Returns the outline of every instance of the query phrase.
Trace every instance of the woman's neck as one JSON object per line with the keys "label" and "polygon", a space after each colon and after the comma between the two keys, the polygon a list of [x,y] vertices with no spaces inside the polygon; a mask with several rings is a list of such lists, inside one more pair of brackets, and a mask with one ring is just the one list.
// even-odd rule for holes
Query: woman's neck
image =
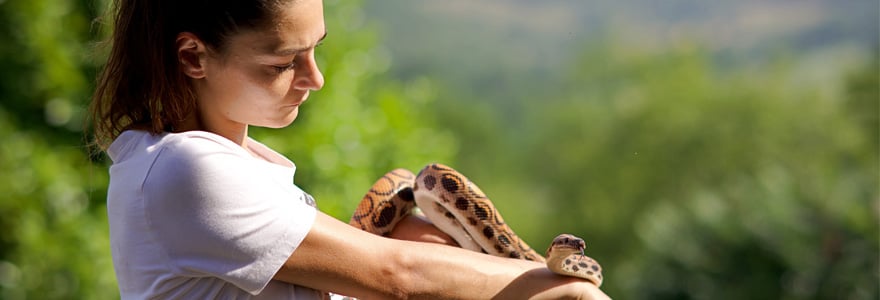
{"label": "woman's neck", "polygon": [[243,147],[243,148],[248,149],[247,141],[248,131],[248,125],[235,122],[228,120],[220,120],[206,117],[197,112],[193,112],[185,121],[180,124],[180,128],[175,132],[180,132],[196,130],[210,132],[221,136]]}

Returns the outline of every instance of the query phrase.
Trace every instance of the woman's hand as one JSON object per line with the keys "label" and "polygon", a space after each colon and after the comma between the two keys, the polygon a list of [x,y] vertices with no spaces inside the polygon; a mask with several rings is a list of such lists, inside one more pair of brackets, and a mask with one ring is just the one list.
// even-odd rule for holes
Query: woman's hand
{"label": "woman's hand", "polygon": [[492,298],[495,299],[571,299],[594,300],[605,300],[610,298],[595,285],[592,283],[579,278],[563,276],[554,273],[545,267],[530,270],[515,279],[507,286]]}
{"label": "woman's hand", "polygon": [[395,239],[441,244],[458,247],[458,243],[450,236],[437,228],[430,220],[422,216],[410,214],[399,221],[397,225],[393,228],[388,237]]}

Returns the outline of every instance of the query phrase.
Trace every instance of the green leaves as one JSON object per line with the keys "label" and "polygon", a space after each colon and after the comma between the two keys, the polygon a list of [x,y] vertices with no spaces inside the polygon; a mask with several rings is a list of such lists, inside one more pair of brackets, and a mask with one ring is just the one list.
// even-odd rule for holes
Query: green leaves
{"label": "green leaves", "polygon": [[[878,165],[876,106],[878,101],[876,72],[859,71],[853,76],[839,76],[838,82],[801,82],[795,68],[786,64],[766,64],[757,72],[749,68],[721,68],[710,61],[710,54],[694,48],[672,49],[649,53],[620,48],[613,45],[584,50],[584,56],[568,72],[569,90],[561,90],[540,101],[526,101],[525,131],[515,136],[497,135],[501,142],[481,144],[482,151],[500,153],[509,159],[471,179],[487,178],[512,182],[483,188],[494,200],[514,203],[500,206],[514,228],[535,245],[559,232],[571,232],[586,237],[589,254],[603,262],[608,278],[606,289],[612,295],[629,299],[741,299],[746,298],[779,299],[844,298],[867,299],[878,295],[877,281]],[[828,270],[836,270],[865,280],[837,280]],[[834,92],[828,86],[851,85],[851,90]],[[508,146],[526,144],[525,149]]]}

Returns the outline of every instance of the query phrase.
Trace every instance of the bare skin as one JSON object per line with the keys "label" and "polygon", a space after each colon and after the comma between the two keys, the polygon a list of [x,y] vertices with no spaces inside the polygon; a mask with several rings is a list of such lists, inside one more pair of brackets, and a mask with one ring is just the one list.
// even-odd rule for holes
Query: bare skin
{"label": "bare skin", "polygon": [[[450,236],[436,227],[428,220],[425,217],[417,215],[409,215],[400,221],[391,232],[388,237],[396,239],[408,240],[459,247],[456,241]],[[516,288],[506,288],[497,294],[494,298],[501,299],[516,299],[530,297],[537,298],[549,297],[553,295],[544,295],[540,286],[533,286],[534,290],[523,291]],[[559,276],[544,268],[546,264],[540,264],[540,267],[529,271],[512,282],[513,286],[521,283],[517,281],[525,281],[536,280],[532,277],[550,277]],[[608,297],[597,288],[589,290],[590,296],[581,299],[607,299]],[[514,260],[522,262],[522,260]]]}
{"label": "bare skin", "polygon": [[548,270],[545,265],[533,262],[495,257],[447,245],[408,241],[379,237],[356,229],[331,217],[320,214],[315,224],[303,242],[276,276],[276,279],[365,299],[592,299],[610,299],[593,284],[580,279],[557,275]]}
{"label": "bare skin", "polygon": [[[442,244],[449,244],[452,239],[431,229],[422,220],[412,219],[404,223],[414,226],[394,233],[400,238],[431,242],[427,243],[379,237],[359,230],[319,212],[316,221],[304,240],[275,275],[276,280],[365,299],[420,298],[445,299],[608,299],[596,286],[583,280],[552,274],[543,264],[489,256]],[[279,13],[271,30],[257,31],[244,31],[230,37],[223,54],[209,48],[194,34],[183,32],[175,40],[182,71],[190,77],[197,97],[197,112],[181,130],[203,130],[218,134],[248,149],[247,132],[250,125],[278,128],[287,126],[293,122],[310,92],[321,88],[325,82],[314,58],[315,47],[326,35],[321,0],[297,0],[286,4]]]}
{"label": "bare skin", "polygon": [[450,236],[433,225],[430,221],[423,217],[414,215],[410,215],[399,221],[399,222],[390,233],[388,237],[403,240],[416,241],[439,244],[447,245],[455,247],[459,247],[458,243]]}

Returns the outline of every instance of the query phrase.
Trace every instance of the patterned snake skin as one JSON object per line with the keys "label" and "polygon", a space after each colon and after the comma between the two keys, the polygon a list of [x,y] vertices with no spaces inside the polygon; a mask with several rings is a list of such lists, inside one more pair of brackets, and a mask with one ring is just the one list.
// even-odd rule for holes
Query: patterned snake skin
{"label": "patterned snake skin", "polygon": [[405,169],[396,169],[386,174],[376,182],[362,200],[351,219],[350,224],[365,231],[386,237],[399,220],[410,214],[416,205],[435,226],[452,237],[463,248],[498,256],[544,262],[551,271],[563,275],[584,278],[600,286],[603,280],[602,268],[595,260],[584,255],[585,244],[583,240],[570,234],[561,234],[554,239],[547,251],[547,258],[540,255],[519,238],[505,222],[490,200],[474,183],[453,169],[440,164],[431,164],[421,170],[417,176]]}

